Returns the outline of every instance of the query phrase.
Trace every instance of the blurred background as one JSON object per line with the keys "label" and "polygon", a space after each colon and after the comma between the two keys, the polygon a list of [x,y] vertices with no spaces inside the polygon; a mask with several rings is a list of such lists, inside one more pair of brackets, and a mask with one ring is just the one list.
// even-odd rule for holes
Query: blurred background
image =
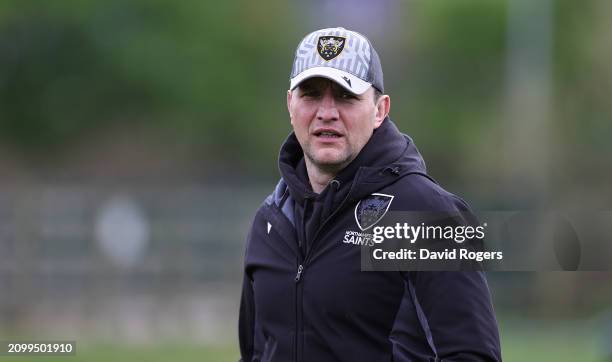
{"label": "blurred background", "polygon": [[[244,242],[252,215],[279,178],[276,162],[279,145],[291,130],[286,109],[286,92],[294,49],[305,34],[320,27],[341,26],[364,33],[375,44],[385,71],[385,87],[392,100],[391,118],[415,140],[427,162],[429,173],[448,190],[462,196],[477,210],[559,210],[609,212],[612,199],[612,41],[612,2],[603,0],[476,0],[402,1],[398,0],[228,1],[22,1],[0,1],[0,339],[78,340],[77,361],[237,361],[237,322]],[[508,361],[603,361],[612,359],[612,273],[602,272],[490,272],[488,276],[500,325],[504,358]]]}

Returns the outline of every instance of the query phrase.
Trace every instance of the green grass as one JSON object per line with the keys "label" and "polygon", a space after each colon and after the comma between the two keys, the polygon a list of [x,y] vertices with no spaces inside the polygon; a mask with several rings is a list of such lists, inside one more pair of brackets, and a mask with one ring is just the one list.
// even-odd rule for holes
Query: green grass
{"label": "green grass", "polygon": [[102,345],[86,347],[77,344],[77,354],[74,356],[30,356],[8,357],[0,357],[0,362],[33,362],[56,361],[79,362],[120,362],[127,361],[132,362],[136,361],[157,362],[188,362],[192,361],[196,362],[238,362],[239,354],[236,348],[232,347],[209,347],[190,345],[169,345],[147,346],[124,346],[110,345],[106,346]]}
{"label": "green grass", "polygon": [[[500,329],[502,341],[503,358],[504,362],[528,362],[532,361],[543,362],[549,361],[560,362],[603,362],[602,353],[605,342],[600,326],[587,321],[560,321],[556,320],[540,321],[525,319],[501,318]],[[42,356],[0,357],[0,362],[30,362],[57,361],[80,362],[117,362],[128,361],[165,362],[187,362],[191,361],[206,362],[237,362],[239,355],[236,344],[223,347],[200,346],[191,344],[184,345],[165,342],[158,345],[137,345],[127,346],[99,344],[95,345],[77,344],[77,355],[69,357],[65,356],[57,357]]]}
{"label": "green grass", "polygon": [[557,362],[603,362],[604,338],[596,326],[591,323],[584,323],[553,321],[543,321],[537,322],[526,320],[516,320],[500,325],[503,359],[506,362],[552,361]]}

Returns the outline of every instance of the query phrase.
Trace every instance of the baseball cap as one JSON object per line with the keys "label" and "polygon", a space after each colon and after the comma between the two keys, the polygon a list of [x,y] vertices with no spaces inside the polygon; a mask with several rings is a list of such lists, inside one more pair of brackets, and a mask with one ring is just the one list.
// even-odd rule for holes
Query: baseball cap
{"label": "baseball cap", "polygon": [[290,90],[296,88],[302,81],[314,77],[323,77],[334,81],[349,91],[355,94],[362,94],[371,86],[384,93],[383,74],[379,57],[369,40],[362,34],[340,27],[317,30],[305,36],[297,47],[290,77]]}

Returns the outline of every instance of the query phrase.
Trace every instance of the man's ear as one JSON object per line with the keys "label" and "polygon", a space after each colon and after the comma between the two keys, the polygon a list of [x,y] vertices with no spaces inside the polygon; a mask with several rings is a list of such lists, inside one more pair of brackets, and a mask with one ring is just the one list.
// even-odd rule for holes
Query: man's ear
{"label": "man's ear", "polygon": [[291,90],[287,90],[287,107],[291,121],[292,124],[293,120],[292,122],[291,106],[292,92]]}
{"label": "man's ear", "polygon": [[377,129],[388,115],[390,110],[390,97],[387,95],[381,95],[377,101],[375,107],[376,107],[374,128]]}

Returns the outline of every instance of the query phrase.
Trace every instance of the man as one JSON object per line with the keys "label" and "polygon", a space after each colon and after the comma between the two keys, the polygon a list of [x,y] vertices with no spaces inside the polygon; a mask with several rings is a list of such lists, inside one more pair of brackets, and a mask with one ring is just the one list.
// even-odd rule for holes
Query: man
{"label": "man", "polygon": [[360,202],[387,195],[386,206],[389,211],[470,211],[462,200],[444,190],[426,175],[424,162],[411,139],[400,133],[389,117],[390,97],[384,93],[382,68],[377,54],[369,41],[361,34],[341,28],[317,30],[306,36],[296,50],[287,97],[287,105],[293,130],[281,148],[279,159],[281,180],[257,212],[247,240],[239,328],[241,361],[397,361],[501,361],[498,331],[485,278],[482,272],[361,272],[361,244],[346,241],[345,235],[364,229],[358,214]]}

